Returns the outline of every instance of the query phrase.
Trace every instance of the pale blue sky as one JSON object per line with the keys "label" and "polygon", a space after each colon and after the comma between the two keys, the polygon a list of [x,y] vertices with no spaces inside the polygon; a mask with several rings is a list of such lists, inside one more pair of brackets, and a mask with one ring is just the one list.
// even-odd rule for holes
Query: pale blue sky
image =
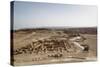
{"label": "pale blue sky", "polygon": [[14,29],[29,28],[44,27],[48,27],[46,26],[53,27],[53,26],[56,27],[54,26],[61,27],[70,27],[68,26],[75,27],[88,27],[97,26],[97,7],[95,6],[90,6],[76,5],[60,4],[43,3],[33,2],[29,2],[15,1],[14,4]]}

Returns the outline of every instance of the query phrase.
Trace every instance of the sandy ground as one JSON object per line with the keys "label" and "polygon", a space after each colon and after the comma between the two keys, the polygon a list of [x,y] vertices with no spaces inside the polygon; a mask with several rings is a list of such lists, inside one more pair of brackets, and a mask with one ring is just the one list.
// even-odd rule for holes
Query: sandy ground
{"label": "sandy ground", "polygon": [[[14,65],[24,65],[39,64],[54,63],[70,62],[74,62],[85,61],[90,61],[94,60],[92,61],[96,60],[97,55],[96,50],[97,52],[97,36],[93,34],[80,34],[86,38],[86,41],[83,43],[86,43],[89,47],[89,51],[87,52],[77,52],[79,53],[75,52],[68,52],[64,51],[62,52],[62,56],[60,57],[55,58],[57,57],[48,57],[48,55],[58,54],[56,53],[58,52],[50,52],[37,54],[31,53],[33,54],[26,54],[12,55],[13,57],[13,61],[12,61]],[[48,31],[41,31],[33,32],[35,31],[28,33],[27,33],[24,31],[19,31],[21,32],[17,32],[13,33],[13,38],[14,36],[13,41],[13,47],[11,48],[15,48],[12,50],[15,50],[19,48],[27,45],[32,43],[32,42],[36,40],[41,39],[41,40],[44,39],[48,38],[52,36],[66,36],[66,37],[69,35],[62,33],[60,35],[55,32],[56,31],[50,31],[52,32]]]}

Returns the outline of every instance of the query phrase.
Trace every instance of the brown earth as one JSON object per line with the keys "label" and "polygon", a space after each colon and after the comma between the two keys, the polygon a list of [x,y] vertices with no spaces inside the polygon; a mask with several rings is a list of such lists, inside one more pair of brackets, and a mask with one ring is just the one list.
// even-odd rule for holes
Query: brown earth
{"label": "brown earth", "polygon": [[[34,31],[34,30],[30,32],[28,31],[20,31],[22,30],[11,33],[13,34],[13,40],[12,38],[13,42],[13,47],[10,48],[13,48],[11,57],[12,57],[11,63],[12,61],[13,65],[22,65],[37,64],[55,63],[70,62],[87,61],[94,60],[92,61],[96,60],[97,54],[97,35],[95,34],[81,34],[82,36],[86,38],[87,39],[83,42],[89,46],[89,51],[87,52],[83,52],[81,51],[77,53],[78,52],[74,51],[79,49],[74,49],[74,47],[70,48],[68,48],[68,44],[69,46],[71,45],[67,43],[68,41],[68,35],[66,32],[65,34],[63,30],[39,30],[35,31],[37,30]],[[45,48],[43,44],[39,43],[39,41],[46,42],[43,40],[49,41],[51,44],[51,41],[48,40],[52,40],[52,38],[56,40],[57,43],[60,43],[60,44],[56,46],[57,48],[55,48],[50,51],[41,51]],[[58,50],[60,49],[56,50],[58,47],[59,48],[60,46],[62,51]],[[63,45],[62,42],[66,44],[64,46],[59,45],[61,44]],[[36,45],[35,45],[32,43],[36,42]],[[53,42],[54,44],[52,45],[57,44]],[[17,52],[15,55],[14,52]],[[46,47],[46,49],[50,49],[48,48]],[[38,50],[38,52],[34,52],[36,51]],[[30,46],[27,45],[32,45]],[[47,46],[49,46],[48,44]],[[29,51],[28,49],[29,47]],[[33,47],[33,51],[32,49]],[[31,53],[30,51],[31,49]],[[18,52],[19,50],[19,54]],[[40,49],[42,50],[39,50]]]}

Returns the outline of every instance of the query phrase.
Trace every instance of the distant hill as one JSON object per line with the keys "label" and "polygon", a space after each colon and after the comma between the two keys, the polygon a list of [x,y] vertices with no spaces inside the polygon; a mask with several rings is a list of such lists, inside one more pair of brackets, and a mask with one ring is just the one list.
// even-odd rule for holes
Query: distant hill
{"label": "distant hill", "polygon": [[65,32],[66,33],[76,33],[89,34],[97,34],[97,27],[46,27],[44,28],[31,28],[23,29],[15,30],[11,30],[11,32],[15,32],[24,31],[29,32],[43,30],[60,30]]}

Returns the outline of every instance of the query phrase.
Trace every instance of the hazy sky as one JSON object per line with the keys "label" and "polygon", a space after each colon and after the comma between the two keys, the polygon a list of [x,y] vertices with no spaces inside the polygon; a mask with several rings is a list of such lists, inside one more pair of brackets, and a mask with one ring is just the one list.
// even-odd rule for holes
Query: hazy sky
{"label": "hazy sky", "polygon": [[51,27],[55,26],[53,27],[57,26],[60,27],[58,26],[62,27],[65,26],[63,27],[67,26],[66,27],[72,26],[70,27],[88,27],[97,26],[97,7],[95,6],[91,6],[75,5],[61,4],[57,4],[43,3],[29,2],[25,2],[15,1],[14,4],[14,29],[28,28],[43,27],[47,26]]}

